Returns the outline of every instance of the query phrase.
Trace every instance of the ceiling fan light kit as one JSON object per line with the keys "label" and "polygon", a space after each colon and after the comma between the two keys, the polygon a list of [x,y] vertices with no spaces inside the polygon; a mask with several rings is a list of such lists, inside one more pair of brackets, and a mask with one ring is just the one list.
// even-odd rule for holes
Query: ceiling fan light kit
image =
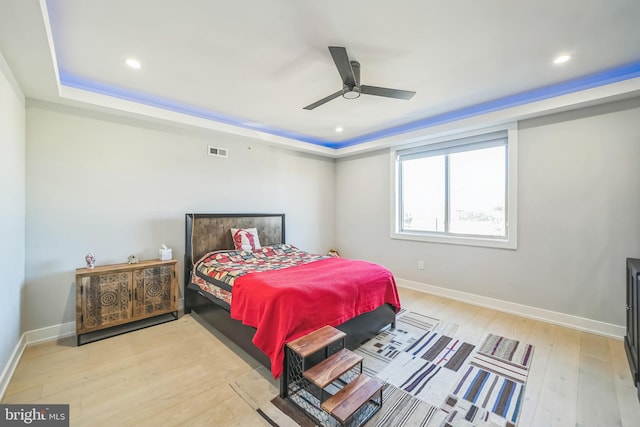
{"label": "ceiling fan light kit", "polygon": [[344,85],[342,94],[343,98],[348,99],[355,99],[359,97],[361,92],[360,93],[360,88],[356,86],[356,87],[349,88],[348,86]]}
{"label": "ceiling fan light kit", "polygon": [[330,46],[329,50],[342,80],[343,86],[342,90],[336,92],[328,96],[305,107],[306,110],[311,110],[327,102],[340,96],[346,99],[353,99],[358,98],[362,94],[386,97],[391,98],[408,100],[414,96],[416,92],[402,90],[370,86],[360,84],[360,64],[356,61],[350,61],[346,52],[346,48],[342,47]]}

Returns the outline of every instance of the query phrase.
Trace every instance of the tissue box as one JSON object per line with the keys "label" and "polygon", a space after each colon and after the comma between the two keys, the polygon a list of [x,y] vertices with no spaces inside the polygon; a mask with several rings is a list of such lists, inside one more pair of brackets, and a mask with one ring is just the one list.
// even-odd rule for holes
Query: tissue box
{"label": "tissue box", "polygon": [[166,260],[171,260],[172,258],[172,249],[159,249],[159,259],[163,261]]}

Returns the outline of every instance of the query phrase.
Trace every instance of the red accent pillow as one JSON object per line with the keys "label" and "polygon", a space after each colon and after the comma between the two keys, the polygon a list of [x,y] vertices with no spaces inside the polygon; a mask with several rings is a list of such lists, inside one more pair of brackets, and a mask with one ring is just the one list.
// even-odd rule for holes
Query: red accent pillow
{"label": "red accent pillow", "polygon": [[235,250],[248,250],[252,251],[256,249],[260,249],[261,247],[259,240],[257,229],[255,228],[240,229],[232,228],[231,231],[232,237],[234,244]]}

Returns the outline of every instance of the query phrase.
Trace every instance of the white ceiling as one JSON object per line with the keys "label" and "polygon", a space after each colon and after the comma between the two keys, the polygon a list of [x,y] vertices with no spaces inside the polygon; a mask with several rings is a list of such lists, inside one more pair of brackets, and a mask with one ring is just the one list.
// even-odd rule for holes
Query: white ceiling
{"label": "white ceiling", "polygon": [[[446,123],[618,84],[618,90],[598,92],[595,98],[604,99],[613,94],[637,94],[640,88],[640,0],[463,0],[453,1],[431,0],[336,0],[310,1],[274,0],[2,0],[0,7],[0,49],[26,95],[38,99],[87,103],[167,118],[257,138],[303,146],[362,146]],[[338,98],[309,112],[303,107],[341,89],[341,80],[328,50],[329,45],[345,46],[351,59],[361,62],[362,84],[416,91],[414,98],[407,101],[364,95],[354,100]],[[551,63],[561,53],[570,53],[574,59],[560,66]],[[143,65],[138,71],[127,67],[124,62],[132,56]]]}

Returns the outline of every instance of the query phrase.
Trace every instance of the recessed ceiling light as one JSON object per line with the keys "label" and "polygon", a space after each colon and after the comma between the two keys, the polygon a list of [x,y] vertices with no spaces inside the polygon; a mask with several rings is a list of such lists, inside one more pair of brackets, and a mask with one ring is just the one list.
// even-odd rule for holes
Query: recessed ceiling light
{"label": "recessed ceiling light", "polygon": [[125,63],[130,67],[136,69],[140,69],[141,67],[141,65],[139,61],[133,58],[130,58],[125,61]]}
{"label": "recessed ceiling light", "polygon": [[555,58],[553,62],[555,64],[561,64],[566,62],[572,59],[572,55],[568,54],[562,54]]}
{"label": "recessed ceiling light", "polygon": [[337,127],[336,126],[335,131],[339,133],[343,131],[343,128],[341,127]]}

